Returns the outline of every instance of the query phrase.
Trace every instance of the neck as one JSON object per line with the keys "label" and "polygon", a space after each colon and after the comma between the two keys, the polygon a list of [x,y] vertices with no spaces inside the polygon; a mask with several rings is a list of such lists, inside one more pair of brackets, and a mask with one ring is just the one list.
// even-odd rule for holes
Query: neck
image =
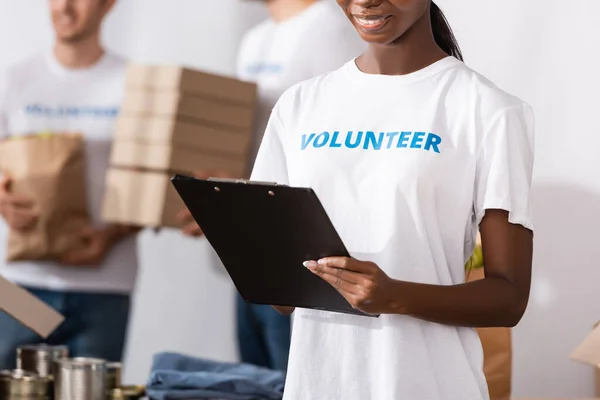
{"label": "neck", "polygon": [[366,52],[357,59],[357,65],[363,72],[372,74],[395,75],[405,75],[422,69],[447,56],[447,55],[437,44],[433,36],[429,12],[427,12],[423,17],[397,40],[393,43],[388,45],[370,44]]}
{"label": "neck", "polygon": [[281,22],[294,17],[299,14],[319,0],[268,0],[267,4],[271,17],[277,22]]}
{"label": "neck", "polygon": [[54,54],[60,64],[68,68],[86,68],[92,66],[97,63],[104,54],[104,50],[100,43],[99,32],[83,39],[74,42],[58,41],[55,43],[54,50]]}

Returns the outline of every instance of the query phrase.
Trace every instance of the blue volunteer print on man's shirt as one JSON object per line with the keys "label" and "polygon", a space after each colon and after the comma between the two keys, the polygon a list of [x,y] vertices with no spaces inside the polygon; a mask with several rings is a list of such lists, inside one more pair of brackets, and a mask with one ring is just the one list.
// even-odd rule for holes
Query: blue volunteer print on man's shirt
{"label": "blue volunteer print on man's shirt", "polygon": [[283,65],[274,63],[254,63],[247,66],[246,70],[249,74],[253,75],[268,74],[279,74],[283,72]]}
{"label": "blue volunteer print on man's shirt", "polygon": [[301,140],[301,150],[303,151],[310,147],[317,149],[325,147],[332,148],[339,148],[373,150],[386,150],[403,148],[414,149],[420,149],[426,151],[432,151],[439,154],[442,141],[441,137],[433,133],[414,131],[381,132],[377,133],[373,131],[349,131],[345,134],[338,131],[324,131],[318,134],[317,133],[303,134]]}
{"label": "blue volunteer print on man's shirt", "polygon": [[117,116],[119,111],[119,107],[109,106],[104,107],[100,106],[52,106],[34,103],[36,104],[29,104],[25,106],[25,112],[27,115],[47,117],[75,117],[84,118],[88,117],[107,118],[113,118]]}

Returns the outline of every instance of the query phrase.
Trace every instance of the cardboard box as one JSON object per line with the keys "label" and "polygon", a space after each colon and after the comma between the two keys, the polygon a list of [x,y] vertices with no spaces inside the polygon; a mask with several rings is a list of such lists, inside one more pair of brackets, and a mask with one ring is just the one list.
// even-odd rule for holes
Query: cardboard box
{"label": "cardboard box", "polygon": [[253,108],[257,94],[257,88],[255,84],[241,81],[236,79],[176,66],[143,65],[131,63],[128,67],[126,77],[126,86],[129,88],[179,92],[197,96],[217,99],[244,104]]}
{"label": "cardboard box", "polygon": [[595,395],[600,398],[600,322],[594,326],[592,331],[575,350],[571,353],[570,358],[573,360],[589,365],[595,368]]}
{"label": "cardboard box", "polygon": [[117,121],[114,137],[115,141],[132,141],[160,145],[187,147],[196,148],[230,154],[241,157],[246,157],[250,144],[252,136],[249,131],[245,133],[230,131],[178,119],[149,116],[144,116],[120,115]]}
{"label": "cardboard box", "polygon": [[64,320],[63,316],[26,290],[0,277],[0,310],[5,312],[44,338],[47,338]]}
{"label": "cardboard box", "polygon": [[223,153],[209,152],[203,152],[187,147],[178,147],[159,144],[152,144],[121,140],[113,142],[110,163],[115,167],[138,168],[162,171],[173,171],[193,174],[195,170],[212,171],[223,171],[235,177],[244,178],[246,168],[246,159]]}
{"label": "cardboard box", "polygon": [[121,106],[121,112],[126,115],[151,116],[159,116],[168,118],[185,117],[221,126],[248,132],[252,127],[254,115],[254,108],[237,104],[217,101],[210,99],[185,95],[177,92],[165,92],[128,89]]}
{"label": "cardboard box", "polygon": [[171,174],[164,172],[157,172],[139,171],[114,168],[110,168],[106,177],[106,183],[102,214],[105,222],[147,227],[168,227],[181,228],[175,217],[185,206],[183,202],[170,182]]}
{"label": "cardboard box", "polygon": [[[512,390],[512,332],[510,328],[496,327],[498,328],[477,328],[476,330],[480,338],[483,350],[484,357],[483,368],[486,379],[491,400],[509,400]],[[484,278],[484,267],[479,267],[468,271],[467,276],[467,282],[479,280]],[[478,236],[478,244],[480,244],[479,234]]]}

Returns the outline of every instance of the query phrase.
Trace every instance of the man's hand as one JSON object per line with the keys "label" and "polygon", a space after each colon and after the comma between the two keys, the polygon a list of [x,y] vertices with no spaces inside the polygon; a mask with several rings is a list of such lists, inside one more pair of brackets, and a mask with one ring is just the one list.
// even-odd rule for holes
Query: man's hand
{"label": "man's hand", "polygon": [[61,264],[69,266],[79,266],[83,265],[92,266],[99,266],[102,262],[107,254],[117,242],[123,238],[140,230],[136,228],[113,225],[107,228],[103,228],[99,229],[91,227],[87,227],[80,232],[79,239],[85,242],[85,246],[81,249],[72,251],[64,255],[60,261]]}
{"label": "man's hand", "polygon": [[4,175],[0,181],[0,213],[11,229],[23,231],[32,227],[36,222],[38,218],[38,213],[34,208],[34,201],[28,197],[23,195],[15,194],[9,192],[11,181],[10,177]]}
{"label": "man's hand", "polygon": [[203,232],[199,226],[195,221],[192,216],[189,210],[187,208],[180,211],[177,215],[177,220],[181,222],[183,226],[182,233],[187,236],[194,237],[199,237],[203,236]]}
{"label": "man's hand", "polygon": [[[187,236],[196,237],[200,237],[204,235],[201,229],[195,221],[190,212],[187,208],[182,210],[178,213],[176,217],[178,221],[183,225],[182,233]],[[199,179],[218,178],[233,178],[233,176],[223,171],[197,171],[196,171],[193,176]]]}

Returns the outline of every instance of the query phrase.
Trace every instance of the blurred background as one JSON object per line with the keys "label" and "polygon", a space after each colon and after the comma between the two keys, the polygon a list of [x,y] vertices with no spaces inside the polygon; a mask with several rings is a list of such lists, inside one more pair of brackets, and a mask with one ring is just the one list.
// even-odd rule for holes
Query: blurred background
{"label": "blurred background", "polygon": [[[485,75],[501,87],[533,105],[537,119],[536,159],[533,190],[533,205],[536,228],[533,287],[530,305],[525,318],[514,331],[514,363],[513,396],[591,396],[594,390],[593,369],[568,360],[569,354],[600,319],[600,248],[597,231],[600,220],[599,131],[600,55],[600,3],[596,0],[577,0],[567,3],[556,0],[463,0],[459,1],[439,0],[458,38],[468,65]],[[162,350],[182,351],[189,354],[229,361],[236,360],[233,287],[213,252],[204,240],[185,238],[176,231],[144,232],[139,239],[141,265],[125,361],[125,382],[145,383],[153,354]],[[105,24],[104,39],[107,48],[131,60],[152,63],[186,65],[213,72],[233,74],[240,36],[250,27],[265,17],[266,13],[262,6],[238,0],[120,0]],[[52,33],[45,0],[0,0],[0,69],[52,45]]]}

